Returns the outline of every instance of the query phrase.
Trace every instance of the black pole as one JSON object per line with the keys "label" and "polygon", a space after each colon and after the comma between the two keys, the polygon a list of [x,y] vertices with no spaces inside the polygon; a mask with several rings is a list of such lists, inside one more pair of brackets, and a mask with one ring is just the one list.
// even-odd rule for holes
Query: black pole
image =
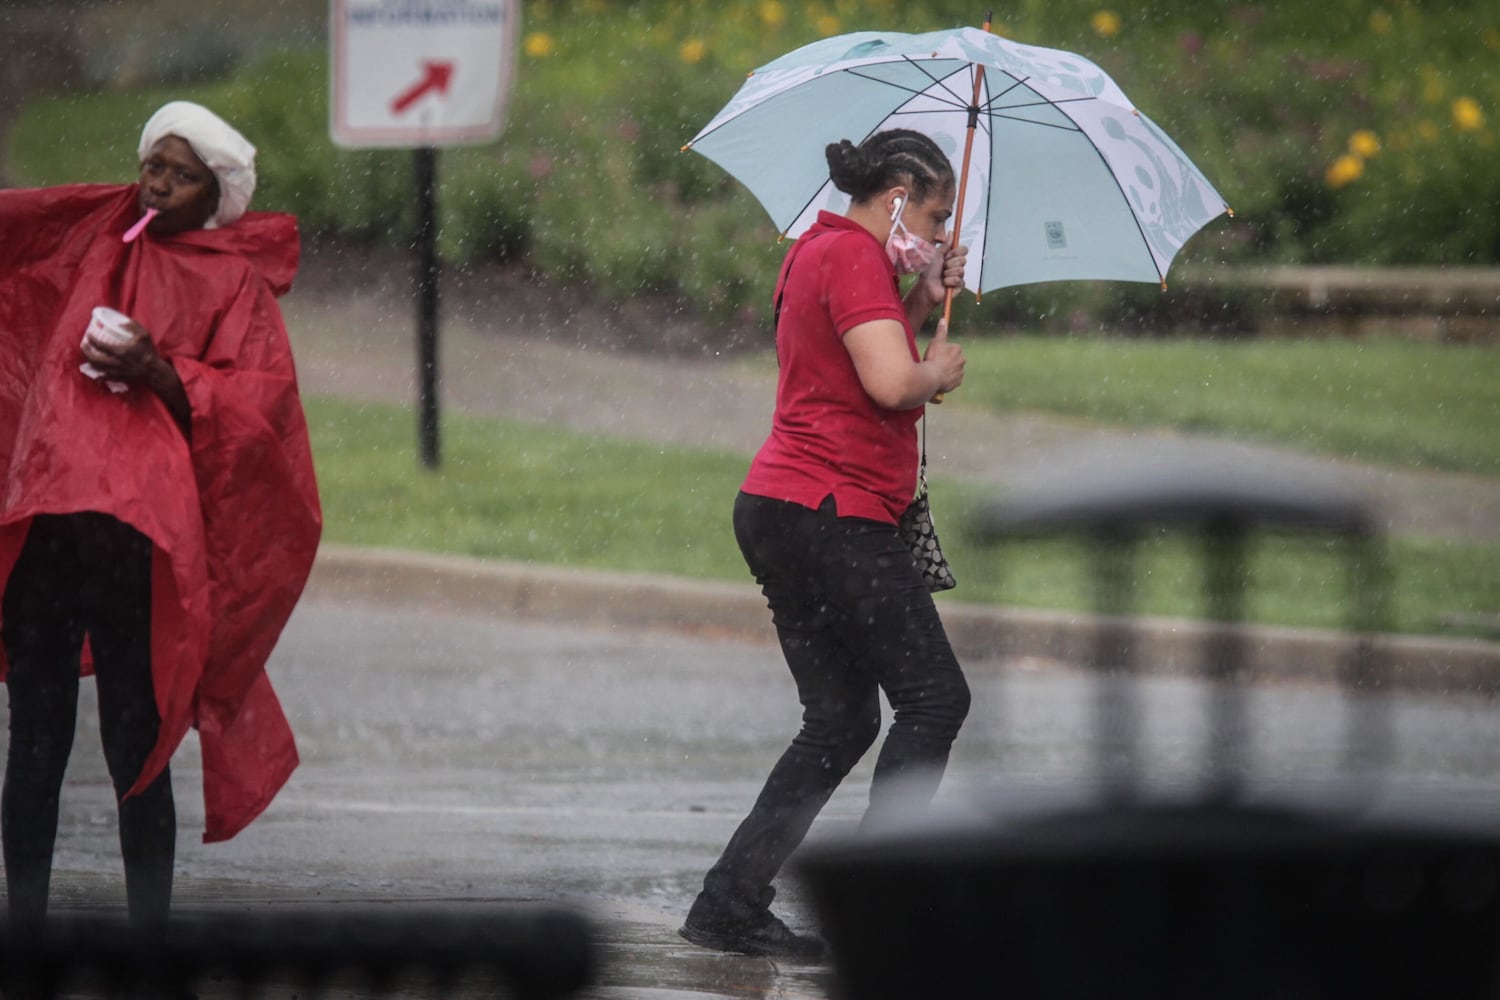
{"label": "black pole", "polygon": [[419,433],[421,460],[424,467],[435,468],[439,465],[438,343],[438,301],[439,263],[436,251],[436,148],[424,146],[415,149],[414,166],[418,199],[418,215],[415,248],[417,263],[416,277],[417,293],[419,391]]}
{"label": "black pole", "polygon": [[1094,636],[1093,667],[1098,674],[1095,698],[1096,760],[1104,799],[1113,805],[1125,805],[1139,796],[1140,775],[1138,748],[1140,725],[1135,686],[1136,654],[1129,617],[1135,613],[1134,568],[1139,539],[1138,531],[1121,518],[1099,526],[1095,539],[1095,605],[1101,616]]}
{"label": "black pole", "polygon": [[1246,757],[1249,734],[1245,702],[1246,638],[1243,629],[1249,545],[1247,522],[1238,516],[1225,515],[1210,518],[1204,529],[1206,577],[1204,587],[1213,631],[1208,636],[1205,670],[1212,682],[1209,693],[1210,705],[1208,796],[1223,803],[1236,798],[1248,767]]}

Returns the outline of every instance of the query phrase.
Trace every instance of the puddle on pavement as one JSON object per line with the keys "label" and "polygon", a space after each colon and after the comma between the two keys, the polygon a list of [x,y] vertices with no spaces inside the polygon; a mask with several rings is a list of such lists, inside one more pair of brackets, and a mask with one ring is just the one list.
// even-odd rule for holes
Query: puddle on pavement
{"label": "puddle on pavement", "polygon": [[805,1000],[826,1000],[833,973],[828,965],[716,953],[684,942],[673,929],[654,924],[611,922],[601,927],[600,972],[597,984],[582,995],[590,1000]]}

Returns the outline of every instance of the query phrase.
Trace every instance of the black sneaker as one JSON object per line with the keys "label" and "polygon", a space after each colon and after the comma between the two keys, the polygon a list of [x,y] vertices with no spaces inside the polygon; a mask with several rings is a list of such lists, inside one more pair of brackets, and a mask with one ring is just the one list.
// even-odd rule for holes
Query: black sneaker
{"label": "black sneaker", "polygon": [[699,896],[678,934],[692,943],[713,950],[755,956],[815,959],[823,957],[826,950],[824,942],[815,935],[796,933],[767,909],[757,908],[745,912],[740,906],[717,907],[705,896]]}

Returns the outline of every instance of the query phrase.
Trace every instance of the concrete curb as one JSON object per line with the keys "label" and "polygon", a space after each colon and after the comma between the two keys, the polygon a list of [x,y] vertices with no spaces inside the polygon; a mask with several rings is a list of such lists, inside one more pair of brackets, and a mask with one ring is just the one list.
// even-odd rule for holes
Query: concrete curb
{"label": "concrete curb", "polygon": [[[539,566],[452,556],[324,544],[320,548],[307,589],[310,598],[352,601],[412,610],[523,618],[600,627],[671,630],[770,642],[773,636],[763,598],[754,585],[695,580],[673,576]],[[1000,659],[1062,664],[1084,662],[1099,620],[1091,615],[995,607],[942,599],[942,615],[952,643],[961,660]],[[1493,695],[1500,692],[1500,643],[1389,634],[1378,640],[1395,689],[1407,692]],[[1249,667],[1255,677],[1284,680],[1333,681],[1353,645],[1349,635],[1333,630],[1251,627],[1243,630]],[[1142,617],[1131,623],[1140,661],[1156,673],[1197,673],[1210,627],[1198,621]]]}

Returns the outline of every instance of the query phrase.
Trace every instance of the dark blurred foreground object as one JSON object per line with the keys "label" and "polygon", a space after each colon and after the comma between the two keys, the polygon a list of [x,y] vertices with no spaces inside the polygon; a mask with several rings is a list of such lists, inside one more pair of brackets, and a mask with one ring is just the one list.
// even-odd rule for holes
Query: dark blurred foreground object
{"label": "dark blurred foreground object", "polygon": [[174,912],[166,940],[145,941],[120,919],[78,914],[54,914],[40,934],[26,934],[8,926],[0,936],[0,990],[5,998],[49,998],[62,995],[174,998],[191,996],[195,990],[239,996],[309,996],[334,987],[362,996],[402,994],[429,997],[463,994],[524,1000],[548,1000],[573,996],[592,982],[597,967],[592,931],[584,917],[565,909],[526,905],[483,907],[457,904],[444,907],[391,905],[375,909],[257,909],[253,912]]}
{"label": "dark blurred foreground object", "polygon": [[[1433,814],[1375,816],[1364,809],[1390,747],[1376,635],[1385,620],[1385,569],[1379,532],[1367,506],[1332,482],[1229,455],[1184,447],[1131,453],[1129,449],[1062,456],[1029,485],[983,511],[978,529],[994,540],[1046,531],[1077,531],[1092,537],[1100,616],[1092,662],[1099,675],[1096,728],[1099,799],[1096,805],[1018,818],[998,803],[946,824],[939,821],[808,850],[800,865],[824,921],[841,998],[1151,998],[1155,1000],[1323,1000],[1327,998],[1500,998],[1500,835]],[[1352,605],[1350,659],[1339,671],[1347,695],[1346,771],[1314,807],[1243,796],[1242,613],[1247,540],[1261,530],[1292,530],[1340,540],[1347,554]],[[1132,552],[1141,536],[1164,525],[1194,531],[1205,541],[1205,592],[1216,627],[1203,654],[1210,721],[1205,786],[1185,801],[1150,800],[1140,792],[1131,634]]]}

